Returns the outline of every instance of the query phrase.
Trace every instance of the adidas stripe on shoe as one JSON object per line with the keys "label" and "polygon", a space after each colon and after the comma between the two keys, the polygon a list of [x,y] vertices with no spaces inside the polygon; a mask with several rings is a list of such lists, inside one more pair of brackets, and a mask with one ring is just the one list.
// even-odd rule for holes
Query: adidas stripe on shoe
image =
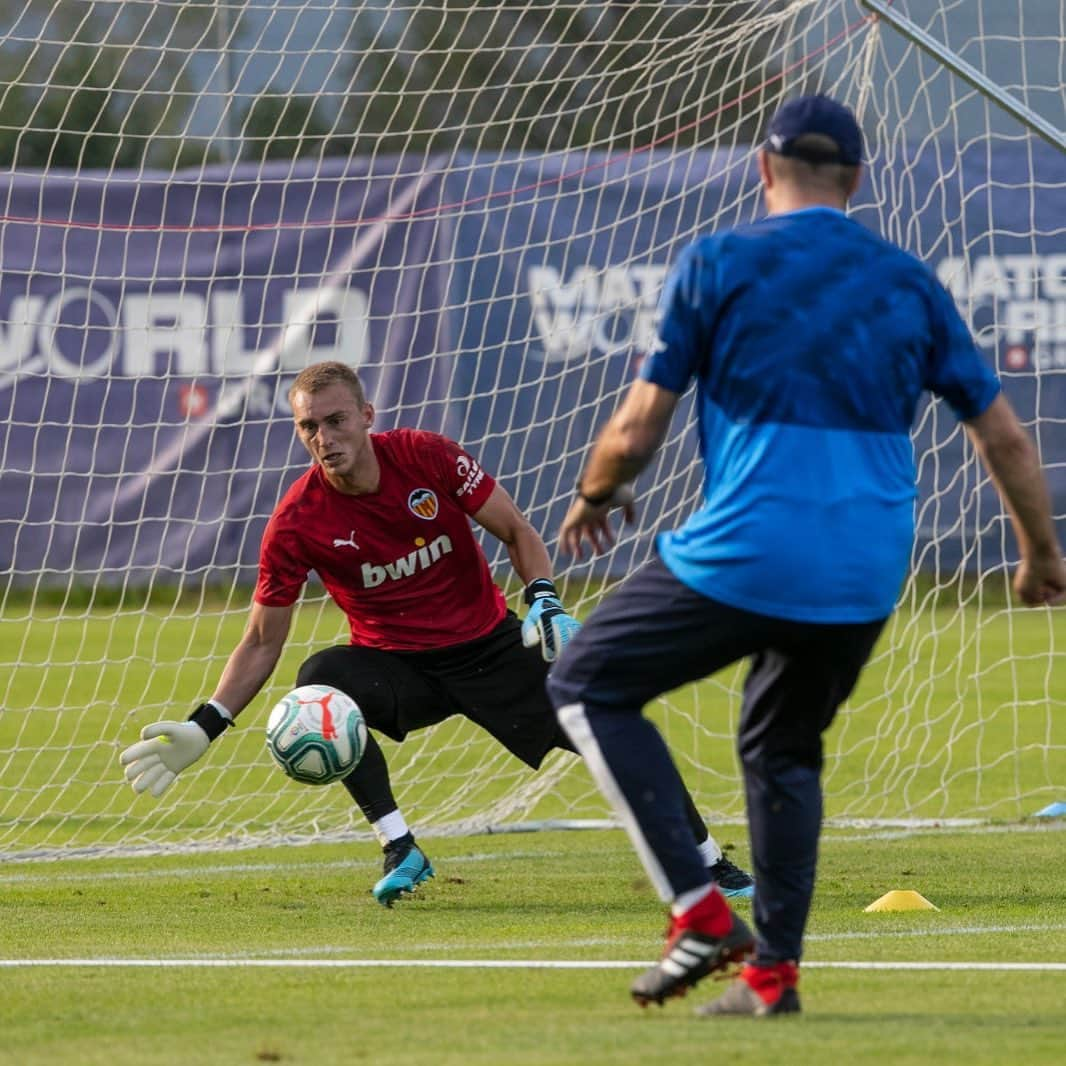
{"label": "adidas stripe on shoe", "polygon": [[[728,908],[716,890],[706,901],[702,901],[684,915],[673,919],[662,959],[633,982],[630,993],[639,1005],[645,1006],[652,1001],[661,1004],[668,998],[681,995],[709,974],[723,969],[733,962],[743,960],[754,948],[754,936],[746,924]],[[727,919],[724,931],[718,931]]]}

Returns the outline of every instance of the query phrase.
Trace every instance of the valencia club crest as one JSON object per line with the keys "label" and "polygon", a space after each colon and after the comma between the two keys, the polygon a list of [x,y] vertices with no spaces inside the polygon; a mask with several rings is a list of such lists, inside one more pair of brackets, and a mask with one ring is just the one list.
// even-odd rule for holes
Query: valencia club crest
{"label": "valencia club crest", "polygon": [[431,490],[423,488],[412,490],[408,498],[408,506],[412,513],[424,520],[432,520],[438,515],[438,502],[436,494]]}

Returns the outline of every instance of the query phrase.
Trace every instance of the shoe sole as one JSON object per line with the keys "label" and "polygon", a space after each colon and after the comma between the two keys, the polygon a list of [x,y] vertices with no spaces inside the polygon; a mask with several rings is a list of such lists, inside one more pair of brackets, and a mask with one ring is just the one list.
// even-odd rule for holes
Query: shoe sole
{"label": "shoe sole", "polygon": [[[759,1019],[802,1013],[798,995],[794,987],[783,991],[782,995],[774,1004],[766,1005],[760,999],[758,1003],[750,1001],[750,1009],[714,1009],[721,1000],[717,1000],[698,1008],[694,1012],[697,1017],[708,1018],[748,1017]],[[758,999],[757,995],[753,993],[754,998]]]}
{"label": "shoe sole", "polygon": [[754,885],[746,886],[742,888],[726,888],[719,884],[718,888],[726,898],[735,899],[739,898],[746,899],[753,899],[755,891]]}
{"label": "shoe sole", "polygon": [[377,901],[387,908],[391,908],[394,902],[406,895],[413,895],[416,887],[431,878],[435,877],[435,872],[432,866],[428,864],[415,878],[396,886],[381,887],[381,882],[373,888],[372,893]]}

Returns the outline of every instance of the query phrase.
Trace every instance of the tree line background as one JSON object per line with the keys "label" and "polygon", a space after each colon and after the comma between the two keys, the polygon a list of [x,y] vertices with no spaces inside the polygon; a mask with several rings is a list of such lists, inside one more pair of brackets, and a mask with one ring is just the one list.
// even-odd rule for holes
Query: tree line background
{"label": "tree line background", "polygon": [[766,59],[768,44],[756,34],[730,39],[745,20],[772,7],[768,0],[580,2],[529,4],[527,0],[442,0],[394,9],[390,0],[353,0],[347,4],[279,4],[256,0],[25,0],[16,11],[0,12],[0,165],[10,168],[176,169],[213,163],[466,149],[548,151],[593,146],[615,151],[658,143],[703,144],[722,122],[705,118],[749,90],[753,94],[728,124],[730,141],[754,139],[760,133],[745,116],[764,114],[778,88],[757,89],[774,71]]}

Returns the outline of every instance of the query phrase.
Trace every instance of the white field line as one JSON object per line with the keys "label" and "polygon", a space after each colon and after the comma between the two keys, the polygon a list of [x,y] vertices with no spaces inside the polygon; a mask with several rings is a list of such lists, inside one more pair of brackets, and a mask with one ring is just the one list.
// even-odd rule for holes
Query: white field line
{"label": "white field line", "polygon": [[[165,968],[348,969],[501,969],[592,970],[634,969],[648,966],[648,960],[484,960],[324,959],[141,959],[100,958],[96,959],[0,959],[0,968],[10,969],[40,967],[63,968]],[[915,962],[867,961],[815,962],[803,963],[805,969],[838,969],[880,971],[1047,972],[1066,973],[1066,962],[1012,963],[929,961]]]}
{"label": "white field line", "polygon": [[1026,934],[1036,932],[1056,932],[1066,929],[1066,923],[1033,924],[1020,923],[1011,925],[983,925],[951,926],[943,928],[930,927],[907,929],[874,929],[859,931],[805,934],[804,942],[826,942],[846,940],[866,939],[887,940],[914,937],[968,936],[990,934]]}
{"label": "white field line", "polygon": [[[829,942],[867,939],[881,941],[917,937],[972,936],[982,934],[1000,934],[1011,935],[1066,931],[1066,923],[1055,924],[1032,924],[948,927],[943,929],[874,930],[815,934],[807,934],[805,942]],[[518,940],[493,942],[492,946],[495,951],[578,951],[589,948],[607,948],[619,950],[642,950],[649,942],[647,936],[564,938],[550,940]],[[272,958],[339,954],[353,949],[349,946],[333,944],[255,952],[255,956]],[[476,951],[485,949],[484,939],[476,941],[458,940],[443,942],[419,942],[419,951],[429,953],[435,952]],[[237,953],[219,957],[245,959],[253,957],[251,953]]]}
{"label": "white field line", "polygon": [[912,962],[906,961],[879,961],[873,962],[851,961],[833,961],[819,962],[803,962],[803,968],[862,970],[915,971],[1010,972],[1057,972],[1066,973],[1066,962],[1050,962],[1038,963],[931,961]]}
{"label": "white field line", "polygon": [[[317,861],[285,862],[221,863],[209,866],[162,866],[147,869],[144,865],[126,870],[96,871],[89,869],[75,872],[15,873],[0,875],[0,884],[19,884],[137,880],[211,876],[233,876],[292,871],[324,871],[372,869],[380,871],[382,861],[379,852],[375,858]],[[565,852],[532,852],[516,851],[497,853],[475,853],[450,857],[447,862],[455,863],[564,858]],[[586,853],[591,856],[614,854],[607,850]]]}

